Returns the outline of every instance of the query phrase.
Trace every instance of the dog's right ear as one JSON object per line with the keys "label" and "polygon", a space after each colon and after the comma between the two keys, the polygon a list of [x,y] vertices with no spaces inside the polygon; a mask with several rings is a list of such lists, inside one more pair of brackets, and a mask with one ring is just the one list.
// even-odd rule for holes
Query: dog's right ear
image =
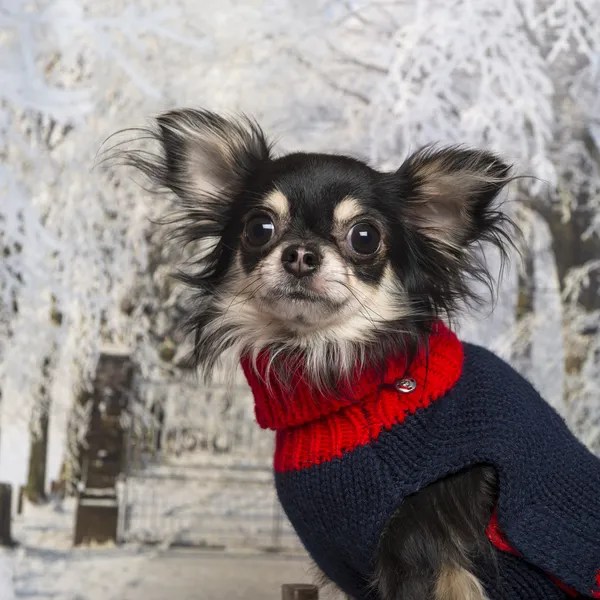
{"label": "dog's right ear", "polygon": [[[161,144],[163,154],[161,168],[150,176],[160,185],[166,187],[187,203],[204,200],[212,201],[229,199],[243,188],[245,179],[270,157],[270,147],[258,125],[249,119],[229,120],[209,111],[185,109],[165,113],[157,118],[158,129],[156,136]],[[157,175],[163,181],[156,181]]]}
{"label": "dog's right ear", "polygon": [[229,120],[209,111],[186,109],[165,113],[157,118],[154,127],[140,130],[139,143],[148,140],[158,143],[158,151],[137,147],[124,148],[121,142],[109,150],[107,160],[133,167],[142,172],[158,190],[170,190],[175,196],[174,208],[161,222],[170,226],[169,232],[172,237],[185,243],[193,243],[198,252],[196,259],[199,268],[193,283],[213,274],[224,250],[222,238],[229,221],[234,200],[245,187],[247,181],[270,157],[270,148],[259,126],[249,119]]}

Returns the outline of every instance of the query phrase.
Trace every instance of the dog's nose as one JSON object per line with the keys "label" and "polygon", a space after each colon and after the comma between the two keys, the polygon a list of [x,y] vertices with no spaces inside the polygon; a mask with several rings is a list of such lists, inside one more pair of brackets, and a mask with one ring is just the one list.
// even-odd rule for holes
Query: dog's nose
{"label": "dog's nose", "polygon": [[296,245],[287,246],[282,253],[282,262],[285,270],[296,277],[301,278],[313,274],[318,268],[320,264],[320,254],[316,248],[309,246]]}

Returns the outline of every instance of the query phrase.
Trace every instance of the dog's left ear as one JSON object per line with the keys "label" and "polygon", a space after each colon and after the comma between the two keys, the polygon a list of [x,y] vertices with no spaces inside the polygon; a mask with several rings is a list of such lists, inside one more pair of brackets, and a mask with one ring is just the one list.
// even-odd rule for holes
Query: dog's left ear
{"label": "dog's left ear", "polygon": [[501,214],[493,205],[495,199],[504,186],[512,180],[509,166],[490,152],[450,147],[439,149],[425,148],[410,156],[395,174],[401,178],[404,193],[403,204],[408,225],[415,228],[432,242],[456,249],[461,248],[492,235],[503,218]]}

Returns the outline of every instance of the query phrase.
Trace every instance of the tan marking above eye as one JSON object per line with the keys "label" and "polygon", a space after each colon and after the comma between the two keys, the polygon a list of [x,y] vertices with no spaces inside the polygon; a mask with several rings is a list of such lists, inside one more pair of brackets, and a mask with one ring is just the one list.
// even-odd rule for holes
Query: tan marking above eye
{"label": "tan marking above eye", "polygon": [[281,220],[285,220],[289,214],[289,202],[286,196],[280,190],[276,189],[268,193],[263,199],[262,204],[265,208],[269,209],[278,216]]}
{"label": "tan marking above eye", "polygon": [[346,197],[335,207],[333,217],[336,224],[341,225],[345,224],[364,213],[364,209],[358,201],[350,196]]}

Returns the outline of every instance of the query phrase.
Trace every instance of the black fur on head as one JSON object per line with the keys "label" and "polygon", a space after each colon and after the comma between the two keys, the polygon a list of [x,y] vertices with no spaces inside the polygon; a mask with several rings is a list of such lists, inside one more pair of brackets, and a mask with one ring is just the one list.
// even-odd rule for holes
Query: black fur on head
{"label": "black fur on head", "polygon": [[173,192],[177,208],[169,220],[177,236],[198,250],[193,269],[180,278],[198,292],[189,319],[195,335],[195,359],[209,373],[224,352],[231,349],[234,357],[246,352],[254,356],[267,349],[274,360],[280,352],[299,358],[317,385],[330,386],[361,364],[382,364],[390,354],[414,350],[417,344],[425,341],[432,321],[441,317],[451,318],[463,304],[479,300],[470,287],[473,280],[492,282],[479,247],[489,241],[506,255],[508,218],[493,205],[499,193],[511,179],[510,168],[498,157],[485,151],[453,147],[422,149],[411,156],[394,172],[379,172],[360,161],[346,156],[304,153],[274,157],[262,130],[250,119],[229,120],[208,111],[183,109],[161,115],[150,130],[143,130],[159,145],[158,155],[142,151],[117,151],[121,161],[142,171],[159,188]]}

